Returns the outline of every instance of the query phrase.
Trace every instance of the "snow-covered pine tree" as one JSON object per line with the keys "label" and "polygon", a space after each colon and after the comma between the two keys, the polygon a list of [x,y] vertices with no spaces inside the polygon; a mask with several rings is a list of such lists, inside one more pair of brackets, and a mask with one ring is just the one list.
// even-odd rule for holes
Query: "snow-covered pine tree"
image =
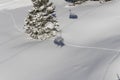
{"label": "snow-covered pine tree", "polygon": [[98,2],[102,3],[109,1],[112,1],[110,0],[64,0],[71,3],[73,3],[73,5],[77,4],[81,4],[87,1],[100,1]]}
{"label": "snow-covered pine tree", "polygon": [[25,24],[24,29],[25,27],[25,32],[33,39],[37,39],[44,40],[48,39],[52,37],[55,37],[60,30],[59,29],[58,21],[57,21],[55,16],[53,16],[53,14],[55,11],[55,7],[52,2],[49,2],[49,0],[32,0],[33,4],[33,8],[30,10],[28,15],[26,19],[25,20]]}
{"label": "snow-covered pine tree", "polygon": [[80,4],[86,1],[89,1],[87,0],[64,0],[71,3],[73,3],[73,5],[78,4]]}

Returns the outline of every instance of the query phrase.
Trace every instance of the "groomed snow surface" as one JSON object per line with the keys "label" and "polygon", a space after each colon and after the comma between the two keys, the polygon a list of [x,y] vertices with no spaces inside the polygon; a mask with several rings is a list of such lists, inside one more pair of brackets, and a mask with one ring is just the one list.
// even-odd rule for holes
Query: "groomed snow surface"
{"label": "groomed snow surface", "polygon": [[[30,40],[26,39],[26,37],[23,30],[24,20],[27,14],[29,9],[31,9],[31,4],[30,0],[1,0],[0,3],[0,80],[117,80],[117,75],[115,74],[120,74],[120,55],[119,57],[120,51],[120,0],[113,0],[109,2],[102,4],[98,2],[88,1],[80,5],[74,6],[76,7],[71,6],[63,0],[50,0],[55,3],[57,16],[60,26],[62,29],[62,35],[65,40],[65,42],[66,46],[61,48],[54,45],[53,40],[42,41]],[[73,13],[77,14],[79,18],[74,20],[70,19],[69,18],[69,9],[71,9]]]}

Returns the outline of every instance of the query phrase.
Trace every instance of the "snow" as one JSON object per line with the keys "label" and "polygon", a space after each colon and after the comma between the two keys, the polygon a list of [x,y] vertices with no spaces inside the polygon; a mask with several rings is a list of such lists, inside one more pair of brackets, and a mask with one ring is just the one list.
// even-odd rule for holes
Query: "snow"
{"label": "snow", "polygon": [[[29,9],[31,9],[31,4],[30,0],[1,0],[0,3],[0,59],[0,80],[117,80],[117,75],[115,74],[120,74],[120,68],[119,70],[120,64],[120,56],[119,58],[120,52],[120,16],[120,1],[118,0],[113,0],[113,1],[102,4],[101,4],[97,2],[89,1],[81,5],[78,5],[74,7],[72,6],[68,7],[69,3],[64,2],[64,0],[50,0],[55,3],[56,7],[56,12],[57,16],[60,26],[62,29],[62,37],[64,38],[66,46],[61,48],[60,48],[55,45],[54,44],[52,39],[46,41],[32,40],[28,40],[24,34],[23,28],[24,22],[24,18],[25,18],[27,14]],[[73,13],[77,14],[79,18],[75,20],[69,19],[69,9],[71,9]]]}

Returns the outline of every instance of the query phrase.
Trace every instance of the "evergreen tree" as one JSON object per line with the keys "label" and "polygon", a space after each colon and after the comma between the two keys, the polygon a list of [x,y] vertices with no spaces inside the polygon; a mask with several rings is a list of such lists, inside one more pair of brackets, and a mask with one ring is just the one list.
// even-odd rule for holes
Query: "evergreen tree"
{"label": "evergreen tree", "polygon": [[109,1],[112,1],[110,0],[65,0],[65,1],[73,3],[73,5],[78,4],[82,4],[83,2],[90,1],[100,1],[98,2],[102,3]]}
{"label": "evergreen tree", "polygon": [[33,4],[33,8],[30,10],[28,15],[26,19],[25,20],[25,25],[24,29],[25,27],[25,32],[33,39],[37,39],[44,40],[48,39],[57,35],[57,34],[60,30],[59,29],[58,21],[57,21],[55,16],[53,16],[53,14],[55,11],[55,5],[54,7],[52,2],[49,2],[49,0],[32,0]]}

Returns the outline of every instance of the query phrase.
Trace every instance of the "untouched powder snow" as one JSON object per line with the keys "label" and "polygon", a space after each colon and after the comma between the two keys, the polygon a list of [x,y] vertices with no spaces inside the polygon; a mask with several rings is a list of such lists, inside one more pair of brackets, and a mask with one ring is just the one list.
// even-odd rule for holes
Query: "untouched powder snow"
{"label": "untouched powder snow", "polygon": [[[29,9],[31,8],[31,4],[30,0],[1,0],[0,3],[0,80],[117,80],[117,78],[116,74],[120,74],[120,68],[119,70],[120,64],[120,59],[119,55],[120,53],[120,17],[120,2],[119,0],[115,0],[103,4],[99,4],[99,2],[97,2],[89,1],[80,5],[74,7],[70,6],[69,8],[68,3],[64,2],[64,0],[50,0],[55,3],[57,16],[60,26],[62,29],[62,35],[65,40],[65,42],[66,46],[61,48],[60,48],[53,44],[53,40],[42,41],[32,40],[27,40],[25,37],[23,29],[24,19],[25,18],[27,14]],[[73,13],[77,14],[79,18],[75,20],[73,20],[69,19],[69,9],[71,9]]]}
{"label": "untouched powder snow", "polygon": [[0,0],[0,10],[9,9],[7,10],[11,9],[15,9],[16,8],[28,6],[32,4],[31,1],[32,0]]}

